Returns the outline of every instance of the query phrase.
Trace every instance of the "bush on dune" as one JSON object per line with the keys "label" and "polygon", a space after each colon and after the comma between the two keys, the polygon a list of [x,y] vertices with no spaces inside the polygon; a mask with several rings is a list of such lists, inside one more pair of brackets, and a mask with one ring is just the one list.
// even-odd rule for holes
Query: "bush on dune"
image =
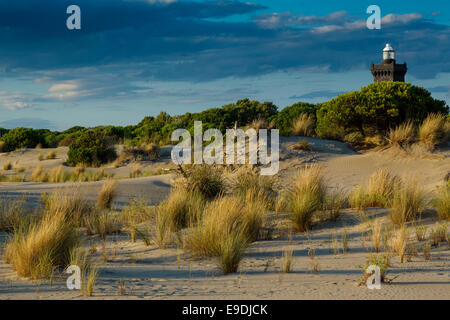
{"label": "bush on dune", "polygon": [[81,163],[86,165],[98,167],[116,159],[117,155],[113,147],[108,142],[105,137],[90,131],[86,131],[75,140],[71,144],[69,148],[67,163],[72,166],[75,166]]}

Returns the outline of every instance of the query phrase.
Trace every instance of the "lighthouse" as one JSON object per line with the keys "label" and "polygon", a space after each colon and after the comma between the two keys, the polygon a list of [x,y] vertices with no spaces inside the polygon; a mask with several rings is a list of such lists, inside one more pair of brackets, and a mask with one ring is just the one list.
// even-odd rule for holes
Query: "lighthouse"
{"label": "lighthouse", "polygon": [[401,64],[397,64],[395,58],[395,51],[388,42],[382,52],[382,63],[378,65],[371,64],[371,72],[374,78],[374,82],[387,81],[394,81],[405,82],[405,75],[407,71],[407,67],[406,63]]}

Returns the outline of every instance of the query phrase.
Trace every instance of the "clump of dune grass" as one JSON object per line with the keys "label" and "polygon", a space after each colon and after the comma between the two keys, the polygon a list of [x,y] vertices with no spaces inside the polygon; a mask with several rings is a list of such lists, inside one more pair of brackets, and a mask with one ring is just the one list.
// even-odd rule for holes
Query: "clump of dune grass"
{"label": "clump of dune grass", "polygon": [[418,241],[422,241],[426,240],[427,228],[428,230],[427,226],[419,225],[418,227],[417,225],[415,229],[416,233],[416,237]]}
{"label": "clump of dune grass", "polygon": [[293,135],[298,136],[311,136],[314,132],[314,127],[315,121],[314,116],[315,115],[302,113],[298,117],[298,118],[294,120],[292,129]]}
{"label": "clump of dune grass", "polygon": [[442,220],[450,220],[450,184],[447,184],[441,188],[440,195],[439,199],[437,200],[436,207],[438,214],[439,218]]}
{"label": "clump of dune grass", "polygon": [[80,238],[70,217],[66,212],[58,211],[51,213],[47,212],[40,221],[24,228],[20,228],[14,232],[13,237],[7,242],[5,253],[6,262],[10,264],[20,277],[28,277],[32,279],[45,278],[50,278],[55,268],[63,268],[67,266],[70,261],[70,254],[73,249],[78,246]]}
{"label": "clump of dune grass", "polygon": [[262,129],[269,129],[273,128],[274,124],[273,122],[268,122],[267,120],[259,118],[260,119],[254,119],[248,127],[255,130],[257,133]]}
{"label": "clump of dune grass", "polygon": [[91,205],[82,193],[78,188],[74,190],[70,189],[59,189],[52,193],[53,194],[43,196],[41,200],[44,206],[45,212],[52,213],[61,213],[65,215],[71,221],[77,226],[83,226],[85,221],[86,217],[91,215],[94,210],[93,205]]}
{"label": "clump of dune grass", "polygon": [[4,141],[0,141],[0,153],[2,153],[6,151],[6,149],[5,145],[6,145]]}
{"label": "clump of dune grass", "polygon": [[99,235],[100,239],[105,239],[107,235],[111,234],[120,233],[122,226],[122,222],[116,213],[103,210],[98,211],[94,211],[89,215],[84,216],[84,225],[86,228],[87,235]]}
{"label": "clump of dune grass", "polygon": [[368,195],[362,186],[357,186],[351,193],[349,199],[349,203],[351,207],[356,209],[359,210],[365,211],[366,208],[370,206],[369,203],[369,199]]}
{"label": "clump of dune grass", "polygon": [[440,243],[443,242],[447,241],[447,225],[445,222],[444,224],[437,226],[438,227],[432,229],[430,233],[430,237],[432,242],[432,245],[436,247],[439,246]]}
{"label": "clump of dune grass", "polygon": [[402,262],[403,264],[409,237],[409,233],[408,229],[404,226],[397,231],[397,232],[396,236],[392,237],[390,240],[390,244],[391,252],[396,255],[400,257],[401,264]]}
{"label": "clump of dune grass", "polygon": [[63,169],[65,168],[61,165],[57,167],[55,167],[50,169],[48,173],[48,181],[51,182],[57,183],[60,182],[64,182],[68,181],[70,176],[68,172]]}
{"label": "clump of dune grass", "polygon": [[46,154],[46,159],[49,160],[56,159],[56,153],[55,151],[51,151]]}
{"label": "clump of dune grass", "polygon": [[307,231],[311,226],[313,214],[321,205],[325,198],[326,192],[326,188],[323,177],[323,170],[317,165],[311,165],[300,169],[296,177],[294,186],[289,193],[289,202],[290,218],[297,230],[301,232]]}
{"label": "clump of dune grass", "polygon": [[387,206],[392,198],[394,191],[400,184],[400,180],[397,176],[393,175],[386,169],[378,169],[369,179],[367,192],[368,196],[369,205],[374,207],[377,206]]}
{"label": "clump of dune grass", "polygon": [[285,249],[283,252],[281,268],[282,272],[287,273],[288,273],[292,272],[293,262],[293,249],[291,248],[289,249]]}
{"label": "clump of dune grass", "polygon": [[130,226],[138,224],[149,220],[154,217],[154,207],[149,207],[146,200],[142,198],[133,198],[123,209],[121,213],[121,218],[126,224]]}
{"label": "clump of dune grass", "polygon": [[374,248],[376,253],[380,252],[382,236],[382,225],[380,221],[378,220],[372,224],[372,236]]}
{"label": "clump of dune grass", "polygon": [[306,140],[302,140],[298,142],[291,146],[292,149],[298,151],[302,150],[303,151],[312,151],[312,145],[308,142]]}
{"label": "clump of dune grass", "polygon": [[412,121],[408,121],[401,124],[395,128],[394,129],[390,128],[388,140],[390,145],[393,146],[397,146],[404,147],[410,144],[415,141],[414,140],[416,135],[416,130]]}
{"label": "clump of dune grass", "polygon": [[401,181],[397,176],[393,175],[386,169],[380,169],[371,175],[366,186],[359,186],[354,189],[350,197],[350,206],[359,210],[364,210],[368,207],[388,207],[392,200],[395,191],[400,185]]}
{"label": "clump of dune grass", "polygon": [[26,198],[21,198],[13,200],[5,199],[0,199],[0,231],[11,233],[21,228],[24,228],[30,224],[35,220],[39,218],[39,212],[34,213],[27,210],[26,205]]}
{"label": "clump of dune grass", "polygon": [[274,181],[272,177],[267,176],[263,176],[253,169],[243,168],[237,173],[232,184],[234,193],[239,196],[244,197],[249,193],[256,194],[261,194],[267,198],[270,198],[274,193]]}
{"label": "clump of dune grass", "polygon": [[341,216],[342,210],[348,206],[348,198],[347,193],[341,189],[337,189],[327,194],[322,205],[321,221],[335,221]]}
{"label": "clump of dune grass", "polygon": [[177,180],[177,187],[182,188],[186,190],[191,192],[195,191],[199,191],[205,198],[210,199],[218,196],[224,192],[226,185],[221,168],[209,165],[203,164],[201,165],[194,165],[184,168],[182,173],[182,177]]}
{"label": "clump of dune grass", "polygon": [[418,133],[420,143],[426,146],[429,150],[433,150],[437,146],[442,144],[448,140],[448,131],[447,119],[446,115],[442,114],[431,113],[427,117],[422,123],[419,128]]}
{"label": "clump of dune grass", "polygon": [[48,175],[45,171],[44,167],[42,165],[38,165],[33,171],[30,178],[32,182],[47,182],[48,180]]}
{"label": "clump of dune grass", "polygon": [[3,170],[6,171],[12,170],[13,166],[11,162],[9,161],[7,161],[3,166]]}
{"label": "clump of dune grass", "polygon": [[[197,191],[189,192],[184,189],[176,189],[171,191],[168,200],[161,203],[158,208],[160,218],[166,221],[166,227],[168,232],[176,232],[189,226],[192,226],[199,221],[205,204],[205,200],[202,194]],[[162,215],[166,216],[163,219]]]}
{"label": "clump of dune grass", "polygon": [[266,205],[261,201],[261,197],[256,197],[249,193],[244,201],[240,197],[222,196],[206,205],[201,219],[188,236],[186,240],[187,248],[193,253],[202,256],[220,256],[220,251],[221,241],[227,238],[234,232],[240,232],[243,240],[246,244],[257,240],[259,233],[265,222],[266,214]]}
{"label": "clump of dune grass", "polygon": [[43,161],[44,157],[44,155],[43,154],[39,154],[38,157],[38,161]]}
{"label": "clump of dune grass", "polygon": [[95,285],[96,280],[99,272],[98,268],[91,261],[88,256],[88,252],[80,247],[74,247],[70,253],[70,260],[69,265],[74,265],[80,267],[81,277],[80,281],[81,283],[80,291],[83,296],[92,296]]}
{"label": "clump of dune grass", "polygon": [[218,264],[221,271],[225,274],[233,273],[237,271],[239,267],[240,262],[243,256],[246,245],[245,240],[243,236],[239,230],[235,230],[219,241],[219,260]]}
{"label": "clump of dune grass", "polygon": [[97,206],[101,209],[111,209],[112,205],[112,204],[117,193],[117,182],[113,180],[109,180],[104,183],[103,184],[97,200]]}
{"label": "clump of dune grass", "polygon": [[393,223],[397,225],[401,225],[407,222],[411,221],[416,220],[426,207],[426,199],[425,194],[422,188],[414,177],[413,178],[403,179],[402,185],[394,190],[392,202],[391,207],[391,219]]}

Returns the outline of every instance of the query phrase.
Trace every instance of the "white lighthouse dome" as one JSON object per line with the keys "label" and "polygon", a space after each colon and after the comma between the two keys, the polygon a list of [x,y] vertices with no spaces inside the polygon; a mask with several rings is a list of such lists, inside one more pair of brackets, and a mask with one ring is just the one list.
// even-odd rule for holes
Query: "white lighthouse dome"
{"label": "white lighthouse dome", "polygon": [[395,58],[395,51],[389,43],[386,43],[386,45],[384,49],[383,50],[383,60],[394,60]]}

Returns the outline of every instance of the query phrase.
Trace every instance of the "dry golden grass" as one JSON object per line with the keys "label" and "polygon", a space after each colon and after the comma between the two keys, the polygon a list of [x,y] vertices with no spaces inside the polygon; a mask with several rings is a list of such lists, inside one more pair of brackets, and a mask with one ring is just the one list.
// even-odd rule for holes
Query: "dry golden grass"
{"label": "dry golden grass", "polygon": [[314,131],[315,120],[314,115],[310,114],[308,114],[302,113],[304,114],[300,114],[298,118],[294,120],[292,129],[293,135],[300,136],[309,136],[313,135]]}
{"label": "dry golden grass", "polygon": [[226,184],[223,175],[223,170],[222,168],[204,164],[200,165],[196,165],[186,166],[183,170],[183,174],[175,183],[175,188],[182,188],[190,192],[199,191],[206,199],[211,199],[220,195],[225,191]]}
{"label": "dry golden grass", "polygon": [[231,183],[233,190],[234,194],[243,197],[247,196],[249,192],[254,195],[261,194],[268,199],[272,197],[275,194],[274,189],[275,183],[272,177],[260,175],[257,171],[246,167],[242,167],[244,168],[239,169],[232,182]]}
{"label": "dry golden grass", "polygon": [[416,237],[418,241],[422,241],[426,240],[427,229],[429,229],[425,226],[421,225],[420,226],[416,226]]}
{"label": "dry golden grass", "polygon": [[25,197],[20,199],[14,200],[0,199],[0,231],[7,232],[11,233],[30,224],[35,218],[38,218],[38,214],[34,214],[26,209],[25,202],[26,204]]}
{"label": "dry golden grass", "polygon": [[425,193],[415,177],[410,178],[403,178],[401,186],[396,188],[394,191],[391,209],[392,209],[391,216],[392,222],[397,225],[402,225],[407,222],[416,220],[419,215],[424,211],[427,203]]}
{"label": "dry golden grass", "polygon": [[221,197],[207,204],[203,213],[202,218],[186,239],[186,246],[192,252],[201,256],[220,256],[221,248],[221,242],[230,237],[235,232],[239,232],[245,244],[257,240],[261,227],[264,225],[266,216],[266,205],[260,196],[255,197],[254,195],[248,194],[245,201],[238,197]]}
{"label": "dry golden grass", "polygon": [[174,189],[170,194],[168,200],[161,203],[158,208],[160,219],[166,221],[166,227],[168,232],[176,232],[186,227],[195,225],[200,219],[205,205],[205,201],[201,193],[197,191],[189,192],[184,189]]}
{"label": "dry golden grass", "polygon": [[12,169],[13,167],[12,163],[9,161],[8,161],[3,165],[3,169],[4,171],[8,171]]}
{"label": "dry golden grass", "polygon": [[263,119],[256,119],[252,121],[252,122],[248,127],[252,129],[256,129],[254,130],[258,133],[260,129],[271,129],[274,127],[274,123],[272,122],[269,123],[267,120]]}
{"label": "dry golden grass", "polygon": [[6,152],[5,151],[6,149],[5,144],[6,146],[5,142],[1,141],[0,142],[0,153]]}
{"label": "dry golden grass", "polygon": [[380,252],[382,236],[382,225],[380,221],[378,220],[374,222],[372,228],[372,236],[374,248],[376,253],[378,253]]}
{"label": "dry golden grass", "polygon": [[237,271],[245,250],[246,244],[245,239],[242,234],[239,230],[235,230],[219,241],[219,260],[218,264],[221,271],[225,274],[233,273]]}
{"label": "dry golden grass", "polygon": [[378,169],[369,179],[368,188],[367,190],[369,198],[369,206],[387,206],[392,198],[395,190],[400,184],[400,180],[397,176],[390,174],[387,169]]}
{"label": "dry golden grass", "polygon": [[34,182],[47,182],[48,180],[48,176],[43,166],[41,165],[40,165],[36,167],[32,173],[30,179]]}
{"label": "dry golden grass", "polygon": [[107,211],[95,211],[89,215],[86,215],[84,219],[84,225],[86,228],[87,235],[99,235],[101,239],[105,239],[108,234],[120,233],[123,224],[120,218],[116,213]]}
{"label": "dry golden grass", "polygon": [[44,195],[41,200],[44,205],[45,212],[50,213],[60,213],[68,217],[71,222],[75,223],[76,226],[80,226],[84,225],[85,219],[90,216],[93,212],[93,207],[86,199],[80,190],[78,188],[74,190],[70,189],[60,189],[49,195]]}
{"label": "dry golden grass", "polygon": [[442,144],[447,141],[448,137],[448,128],[446,116],[447,115],[431,113],[422,123],[419,128],[418,133],[419,139],[422,144],[426,146],[429,150],[433,150],[437,146]]}
{"label": "dry golden grass", "polygon": [[66,267],[70,261],[70,253],[79,243],[79,237],[69,215],[61,211],[57,211],[52,213],[46,213],[40,221],[25,228],[16,231],[13,237],[8,241],[5,252],[6,262],[10,264],[17,272],[19,276],[28,277],[34,279],[51,277],[54,270],[59,267]]}
{"label": "dry golden grass", "polygon": [[116,198],[117,190],[117,182],[113,180],[109,180],[104,183],[103,184],[97,200],[97,206],[101,209],[111,209],[115,196]]}
{"label": "dry golden grass", "polygon": [[298,142],[291,146],[292,149],[297,151],[301,150],[306,151],[312,151],[312,147],[310,143],[305,140],[302,140]]}
{"label": "dry golden grass", "polygon": [[389,136],[388,138],[390,145],[396,145],[402,147],[404,147],[414,142],[415,137],[416,133],[416,130],[412,121],[408,121],[401,124],[394,129],[391,128],[389,132]]}
{"label": "dry golden grass", "polygon": [[46,158],[48,160],[56,159],[56,153],[55,151],[51,151],[47,153]]}
{"label": "dry golden grass", "polygon": [[308,230],[311,225],[313,214],[322,204],[324,201],[326,193],[326,188],[323,176],[323,169],[316,165],[311,165],[300,169],[296,177],[294,186],[289,193],[289,202],[290,218],[297,230],[301,232]]}
{"label": "dry golden grass", "polygon": [[44,159],[44,155],[43,154],[39,154],[38,157],[38,161],[42,161]]}
{"label": "dry golden grass", "polygon": [[286,248],[283,252],[281,268],[282,272],[287,273],[288,273],[292,272],[293,262],[293,249],[291,248],[287,249]]}
{"label": "dry golden grass", "polygon": [[391,238],[390,240],[390,244],[391,252],[396,255],[400,257],[401,264],[402,262],[403,264],[409,237],[409,232],[407,228],[403,226],[403,227],[398,230],[396,236]]}
{"label": "dry golden grass", "polygon": [[443,186],[440,192],[440,196],[437,202],[436,207],[438,214],[439,218],[442,220],[450,220],[450,184],[446,184],[448,185]]}

